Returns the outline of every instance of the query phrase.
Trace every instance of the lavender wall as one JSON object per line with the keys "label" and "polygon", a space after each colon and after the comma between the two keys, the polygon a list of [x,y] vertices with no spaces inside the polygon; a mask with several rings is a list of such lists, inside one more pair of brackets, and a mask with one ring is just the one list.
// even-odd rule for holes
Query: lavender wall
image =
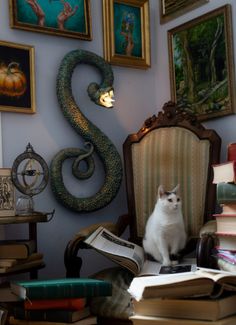
{"label": "lavender wall", "polygon": [[[7,41],[31,45],[35,46],[36,101],[37,113],[32,115],[2,112],[3,167],[10,167],[17,155],[23,152],[28,142],[32,144],[35,150],[50,164],[53,157],[60,149],[68,147],[81,147],[83,142],[63,116],[59,108],[56,95],[56,76],[61,61],[65,54],[78,48],[92,51],[99,55],[103,54],[102,0],[91,0],[91,8],[93,37],[93,41],[85,41],[18,30],[9,28],[9,20],[8,1],[0,1],[0,39]],[[122,154],[122,144],[128,134],[136,131],[142,124],[144,119],[158,112],[164,103],[170,99],[170,88],[167,37],[168,30],[202,14],[228,3],[232,4],[232,16],[236,17],[236,5],[234,0],[212,0],[207,4],[163,25],[159,24],[159,0],[150,0],[151,50],[151,68],[147,70],[140,70],[113,66],[115,80],[114,84],[116,100],[114,109],[109,111],[101,109],[91,102],[87,95],[86,89],[88,84],[93,81],[99,81],[100,77],[92,67],[82,65],[75,70],[73,77],[73,89],[74,95],[83,113],[105,133],[117,147],[118,151]],[[106,207],[101,210],[87,214],[79,214],[66,209],[55,200],[49,185],[46,190],[35,198],[36,210],[49,211],[55,208],[56,212],[53,220],[45,224],[39,224],[38,229],[39,250],[44,254],[47,267],[39,273],[43,276],[63,276],[65,272],[63,261],[63,255],[66,244],[81,228],[102,221],[115,221],[118,216],[126,212],[126,196],[123,182],[120,191],[114,200]],[[205,122],[207,127],[216,129],[223,140],[222,159],[225,159],[225,151],[227,143],[236,141],[236,133],[235,128],[236,116],[233,115]],[[99,185],[102,179],[102,173],[99,167],[91,184],[78,184],[69,178],[68,182],[71,189],[78,195],[86,195]],[[90,252],[83,269],[83,275],[90,274],[106,265],[110,265],[109,261],[94,252]],[[8,237],[25,236],[25,226],[9,226],[4,228]],[[234,33],[236,38],[235,26]]]}

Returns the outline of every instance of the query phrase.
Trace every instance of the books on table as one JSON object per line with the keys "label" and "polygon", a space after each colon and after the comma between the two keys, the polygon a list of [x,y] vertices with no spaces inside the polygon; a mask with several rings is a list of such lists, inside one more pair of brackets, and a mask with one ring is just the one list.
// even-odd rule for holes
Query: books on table
{"label": "books on table", "polygon": [[106,281],[89,278],[61,278],[59,279],[33,280],[23,281],[13,281],[10,283],[12,292],[18,296],[22,299],[27,299],[31,300],[38,299],[52,299],[59,298],[57,299],[68,298],[93,297],[98,296],[108,296],[112,294],[112,286],[110,282]]}
{"label": "books on table", "polygon": [[10,285],[12,292],[23,300],[23,304],[21,308],[15,309],[14,313],[14,317],[11,318],[9,324],[16,325],[34,325],[54,325],[61,324],[88,325],[97,324],[97,317],[91,315],[90,310],[87,305],[87,299],[91,297],[108,296],[112,294],[112,286],[110,282],[91,278],[61,278],[59,279],[33,280],[21,281],[11,281]]}

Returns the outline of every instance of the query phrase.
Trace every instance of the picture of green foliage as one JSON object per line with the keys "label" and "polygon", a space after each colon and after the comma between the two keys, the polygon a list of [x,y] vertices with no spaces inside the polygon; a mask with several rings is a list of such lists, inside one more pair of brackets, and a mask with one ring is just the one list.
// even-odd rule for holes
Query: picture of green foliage
{"label": "picture of green foliage", "polygon": [[176,30],[171,34],[172,50],[174,90],[175,94],[175,100],[178,106],[190,111],[196,115],[202,120],[220,115],[225,115],[232,111],[230,93],[230,85],[231,79],[229,76],[228,59],[228,50],[226,24],[226,17],[223,11],[222,13],[210,17],[194,24],[190,24],[189,27]]}

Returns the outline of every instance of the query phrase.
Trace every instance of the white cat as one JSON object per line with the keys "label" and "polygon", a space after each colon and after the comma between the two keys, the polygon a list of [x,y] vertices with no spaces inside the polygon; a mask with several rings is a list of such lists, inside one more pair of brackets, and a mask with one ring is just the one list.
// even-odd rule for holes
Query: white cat
{"label": "white cat", "polygon": [[158,189],[158,197],[154,209],[147,222],[143,242],[143,247],[146,253],[150,254],[154,259],[162,263],[164,266],[169,266],[175,263],[170,261],[170,255],[176,255],[179,251],[185,247],[187,235],[186,234],[182,212],[182,206],[180,197],[178,193],[179,189],[179,184],[170,192],[165,191],[161,184]]}

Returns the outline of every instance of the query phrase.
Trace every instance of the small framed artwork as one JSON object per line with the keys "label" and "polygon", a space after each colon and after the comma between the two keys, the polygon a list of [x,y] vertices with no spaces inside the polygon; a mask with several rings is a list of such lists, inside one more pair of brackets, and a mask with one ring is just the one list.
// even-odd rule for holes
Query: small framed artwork
{"label": "small framed artwork", "polygon": [[235,77],[232,30],[231,9],[231,5],[225,5],[175,28],[168,31],[169,55],[170,69],[171,97],[172,101],[176,102],[177,106],[196,115],[199,120],[206,120],[217,117],[233,114],[235,105]]}
{"label": "small framed artwork", "polygon": [[91,23],[90,0],[66,0],[68,1],[60,0],[9,0],[10,6],[10,24],[12,28],[27,30],[61,36],[76,38],[84,40],[92,40]]}
{"label": "small framed artwork", "polygon": [[210,1],[208,0],[183,0],[179,1],[171,0],[159,0],[160,2],[160,20],[161,24],[165,23],[186,13]]}
{"label": "small framed artwork", "polygon": [[34,58],[34,47],[32,46],[2,41],[0,41],[0,111],[4,111],[22,113],[27,113],[31,114],[36,112],[35,103],[35,81]]}
{"label": "small framed artwork", "polygon": [[15,189],[11,179],[11,169],[9,168],[0,168],[0,217],[13,216],[15,215]]}
{"label": "small framed artwork", "polygon": [[103,0],[103,16],[104,38],[104,55],[106,60],[112,64],[115,65],[125,66],[134,68],[147,69],[150,65],[150,40],[149,1],[145,0]]}

